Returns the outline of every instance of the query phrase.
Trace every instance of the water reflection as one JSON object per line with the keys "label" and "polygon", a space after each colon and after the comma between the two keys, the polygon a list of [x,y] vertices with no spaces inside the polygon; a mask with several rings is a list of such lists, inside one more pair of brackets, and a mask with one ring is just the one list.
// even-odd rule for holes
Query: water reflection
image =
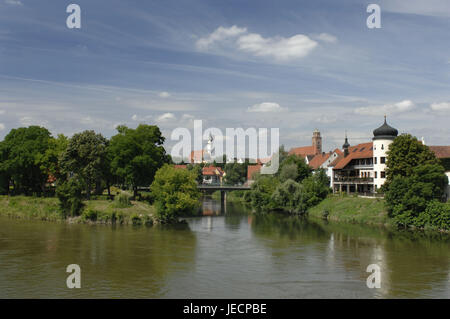
{"label": "water reflection", "polygon": [[[0,297],[74,297],[201,298],[378,298],[417,297],[450,298],[450,239],[448,235],[389,231],[382,229],[354,225],[330,223],[277,214],[253,214],[242,206],[229,203],[222,212],[219,202],[207,198],[202,205],[203,216],[188,218],[188,224],[174,227],[147,227],[70,225],[0,219]],[[80,264],[82,271],[82,290],[68,290],[65,285],[65,266],[74,263]],[[382,269],[381,289],[370,289],[366,287],[367,265],[377,263]]]}
{"label": "water reflection", "polygon": [[[165,292],[165,279],[173,273],[184,271],[193,265],[195,256],[196,238],[189,226],[140,228],[121,226],[113,227],[103,226],[73,225],[2,220],[0,231],[0,297],[96,297],[161,297]],[[82,290],[70,290],[66,288],[65,282],[67,275],[65,271],[66,266],[74,263],[80,265],[82,272]]]}

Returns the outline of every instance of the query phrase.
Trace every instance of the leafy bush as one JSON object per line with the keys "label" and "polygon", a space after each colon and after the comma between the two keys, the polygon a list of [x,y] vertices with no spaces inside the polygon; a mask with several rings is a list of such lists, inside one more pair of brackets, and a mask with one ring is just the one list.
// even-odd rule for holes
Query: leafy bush
{"label": "leafy bush", "polygon": [[60,202],[60,208],[65,218],[68,215],[73,217],[79,215],[83,209],[84,205],[82,202],[82,185],[75,179],[73,178],[58,185],[56,190],[56,194]]}
{"label": "leafy bush", "polygon": [[273,193],[271,197],[271,201],[275,203],[276,207],[283,210],[291,213],[295,213],[299,212],[301,202],[302,194],[302,189],[300,184],[291,179],[287,179],[286,181],[278,186]]}
{"label": "leafy bush", "polygon": [[134,213],[135,214],[132,214],[130,218],[131,220],[133,225],[140,225],[142,224],[142,220],[140,216],[138,214]]}
{"label": "leafy bush", "polygon": [[82,214],[81,216],[84,221],[96,221],[98,217],[101,213],[96,210],[90,209],[86,209]]}
{"label": "leafy bush", "polygon": [[151,194],[155,201],[155,205],[157,209],[156,217],[161,223],[173,222],[180,216],[193,213],[199,205],[200,191],[197,189],[196,176],[194,172],[187,170],[177,169],[170,165],[166,164],[156,172],[154,181],[151,186]]}
{"label": "leafy bush", "polygon": [[405,227],[411,225],[416,225],[417,219],[421,213],[425,212],[429,203],[434,200],[438,201],[442,198],[444,189],[448,182],[447,178],[442,167],[437,164],[426,164],[424,165],[419,165],[413,169],[410,176],[395,176],[386,188],[385,197],[390,218],[391,216],[397,225]]}
{"label": "leafy bush", "polygon": [[273,193],[279,185],[279,179],[273,176],[264,175],[260,175],[252,185],[251,194],[251,205],[255,208],[259,210],[268,210],[276,208],[277,204],[271,198]]}
{"label": "leafy bush", "polygon": [[433,200],[427,206],[424,212],[417,217],[415,221],[415,226],[419,227],[437,229],[450,230],[450,204],[443,203]]}

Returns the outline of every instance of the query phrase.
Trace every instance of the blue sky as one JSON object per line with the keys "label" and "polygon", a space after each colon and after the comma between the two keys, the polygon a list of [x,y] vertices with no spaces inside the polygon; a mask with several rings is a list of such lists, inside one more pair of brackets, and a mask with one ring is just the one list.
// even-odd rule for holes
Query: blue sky
{"label": "blue sky", "polygon": [[[370,140],[372,130],[381,124],[386,113],[391,124],[403,132],[425,137],[427,144],[450,145],[450,1],[442,0],[339,1],[329,0],[302,1],[232,0],[179,1],[95,0],[52,1],[48,0],[0,0],[0,139],[12,128],[34,124],[46,126],[54,133],[70,134],[91,128],[109,137],[114,134],[116,125],[123,124],[134,127],[141,123],[158,124],[167,138],[175,127],[192,127],[193,119],[203,119],[203,127],[217,127],[223,130],[228,127],[279,127],[281,142],[289,147],[309,145],[313,129],[317,128],[322,132],[325,150],[341,146],[346,129],[352,145]],[[66,8],[71,2],[81,6],[82,29],[67,29],[66,24]],[[381,29],[368,29],[366,7],[371,2],[381,6]]]}

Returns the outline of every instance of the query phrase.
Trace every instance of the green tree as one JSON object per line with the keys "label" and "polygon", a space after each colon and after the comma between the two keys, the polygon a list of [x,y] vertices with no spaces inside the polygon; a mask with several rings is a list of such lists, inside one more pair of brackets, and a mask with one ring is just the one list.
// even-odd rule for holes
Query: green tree
{"label": "green tree", "polygon": [[295,164],[297,167],[297,175],[295,180],[296,182],[300,182],[304,179],[312,175],[312,170],[308,165],[303,157],[294,154],[287,156],[281,163],[281,168],[279,172],[281,173],[281,170],[282,172],[284,166],[289,165]]}
{"label": "green tree", "polygon": [[300,209],[301,200],[302,196],[302,188],[300,184],[291,179],[287,179],[284,183],[278,185],[278,186],[272,194],[271,199],[273,201],[277,208],[290,213],[298,213]]}
{"label": "green tree", "polygon": [[247,168],[248,164],[244,163],[238,163],[234,162],[236,163],[227,163],[225,166],[225,182],[230,185],[242,184],[246,182],[247,176]]}
{"label": "green tree", "polygon": [[151,195],[154,200],[157,210],[156,217],[160,222],[165,223],[176,221],[178,217],[185,215],[189,215],[193,213],[199,204],[200,193],[197,187],[196,176],[193,171],[181,169],[177,169],[171,165],[166,164],[156,172],[153,183],[151,185]]}
{"label": "green tree", "polygon": [[194,164],[188,164],[187,167],[187,169],[191,171],[195,174],[196,178],[196,182],[199,184],[201,184],[203,181],[202,169],[202,165]]}
{"label": "green tree", "polygon": [[324,170],[318,170],[311,176],[304,179],[301,184],[302,190],[301,204],[298,211],[306,212],[309,208],[318,204],[329,194],[330,190],[328,178]]}
{"label": "green tree", "polygon": [[117,176],[121,181],[129,185],[133,188],[135,199],[139,193],[137,191],[139,186],[146,186],[152,183],[156,172],[163,164],[171,162],[171,158],[167,155],[163,146],[164,140],[160,130],[157,126],[140,124],[136,129],[131,129],[125,126],[118,126],[118,134],[112,137],[109,150],[111,153],[111,166],[113,174]]}
{"label": "green tree", "polygon": [[62,134],[58,134],[57,138],[51,138],[47,149],[44,154],[40,154],[39,162],[41,163],[41,170],[48,172],[48,174],[53,176],[59,180],[65,180],[66,177],[62,170],[60,166],[60,159],[63,154],[67,148],[68,144],[68,138]]}
{"label": "green tree", "polygon": [[279,181],[277,177],[271,175],[267,175],[255,174],[256,180],[251,186],[251,192],[249,196],[250,198],[251,205],[255,208],[259,210],[269,210],[277,208],[277,203],[274,202],[272,198],[272,194],[279,185]]}
{"label": "green tree", "polygon": [[279,177],[281,182],[284,182],[290,179],[291,180],[295,181],[298,177],[298,168],[296,164],[294,163],[290,163],[292,164],[286,164],[281,167]]}
{"label": "green tree", "polygon": [[96,134],[93,130],[88,130],[81,133],[75,134],[69,141],[66,149],[61,156],[61,161],[60,163],[65,173],[72,175],[72,174],[82,182],[85,188],[87,198],[89,201],[92,185],[103,178],[105,171],[107,156],[108,140],[100,134]]}
{"label": "green tree", "polygon": [[442,166],[438,164],[426,164],[415,167],[408,177],[399,175],[395,176],[388,186],[385,196],[387,207],[390,215],[398,225],[403,226],[415,225],[417,220],[426,209],[429,202],[436,200],[442,200],[445,188],[448,183],[448,179]]}
{"label": "green tree", "polygon": [[448,180],[444,169],[435,155],[426,145],[424,145],[410,134],[398,136],[389,147],[387,162],[387,179],[382,188],[385,194],[386,204],[389,214],[399,226],[404,226],[417,225],[418,221],[422,219],[421,215],[425,212],[429,203],[434,200],[439,201],[443,199],[445,189],[448,184]]}
{"label": "green tree", "polygon": [[61,211],[64,217],[70,216],[72,217],[79,216],[84,206],[82,202],[82,191],[83,187],[76,178],[71,178],[63,182],[59,183],[56,190],[56,194],[59,200],[60,206]]}
{"label": "green tree", "polygon": [[388,154],[386,163],[387,167],[386,172],[386,186],[392,181],[395,176],[408,176],[412,174],[413,169],[419,165],[428,164],[440,164],[434,153],[425,145],[410,134],[404,134],[397,137],[389,146]]}
{"label": "green tree", "polygon": [[45,191],[45,186],[48,176],[48,172],[45,166],[45,159],[44,154],[48,151],[52,138],[50,132],[45,128],[37,126],[31,126],[26,128],[24,127],[11,130],[0,144],[0,170],[6,190],[9,191],[9,181],[12,181],[15,193],[24,193],[28,196],[31,192],[40,194]]}

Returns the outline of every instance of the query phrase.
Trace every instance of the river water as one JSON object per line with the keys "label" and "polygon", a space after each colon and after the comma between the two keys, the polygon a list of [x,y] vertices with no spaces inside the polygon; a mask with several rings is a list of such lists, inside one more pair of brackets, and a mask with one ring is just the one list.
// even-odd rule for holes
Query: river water
{"label": "river water", "polygon": [[[206,198],[203,204],[203,217],[188,218],[188,225],[143,227],[92,225],[76,225],[31,221],[21,221],[5,218],[0,218],[0,298],[420,298],[450,298],[450,239],[448,235],[396,232],[375,228],[343,224],[337,224],[273,214],[265,215],[250,214],[241,206],[228,203],[225,212],[221,212],[217,202]],[[81,289],[68,289],[66,285],[66,266],[77,263],[81,268]],[[377,264],[381,271],[381,288],[367,288],[366,281],[369,274],[366,270],[369,264]]]}

